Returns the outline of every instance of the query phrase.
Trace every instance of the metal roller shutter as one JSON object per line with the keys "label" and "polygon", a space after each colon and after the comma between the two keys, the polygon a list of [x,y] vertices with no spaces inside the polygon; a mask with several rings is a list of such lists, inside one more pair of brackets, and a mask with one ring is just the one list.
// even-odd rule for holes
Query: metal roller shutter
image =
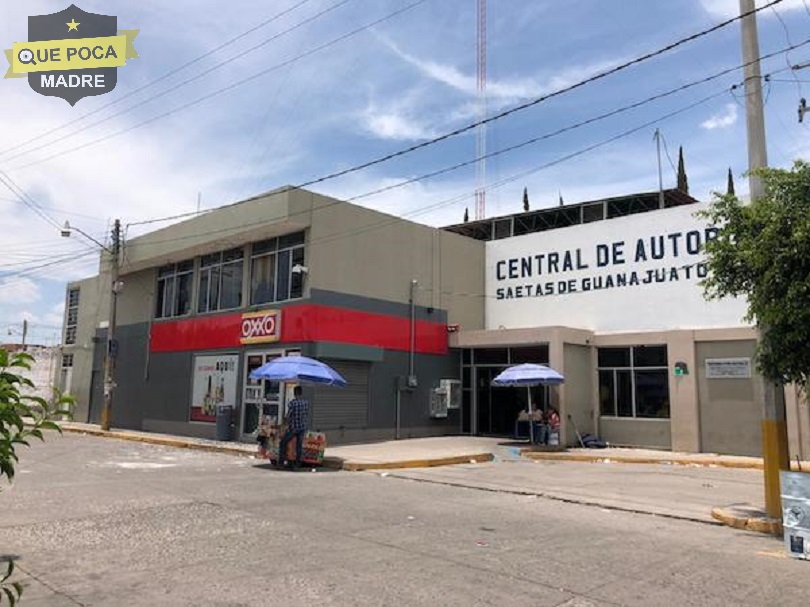
{"label": "metal roller shutter", "polygon": [[368,390],[370,363],[347,361],[329,361],[323,361],[331,366],[345,378],[348,384],[347,388],[325,387],[316,387],[312,407],[312,427],[317,430],[366,428],[368,419],[369,388]]}

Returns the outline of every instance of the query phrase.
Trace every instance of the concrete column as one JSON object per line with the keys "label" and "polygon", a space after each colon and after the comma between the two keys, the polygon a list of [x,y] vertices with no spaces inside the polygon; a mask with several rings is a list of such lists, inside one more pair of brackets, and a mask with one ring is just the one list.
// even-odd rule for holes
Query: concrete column
{"label": "concrete column", "polygon": [[[672,450],[685,452],[696,453],[701,451],[700,436],[700,416],[694,335],[693,331],[674,331],[669,335],[668,348],[671,438]],[[688,375],[680,376],[674,376],[675,362],[685,362],[688,369]]]}

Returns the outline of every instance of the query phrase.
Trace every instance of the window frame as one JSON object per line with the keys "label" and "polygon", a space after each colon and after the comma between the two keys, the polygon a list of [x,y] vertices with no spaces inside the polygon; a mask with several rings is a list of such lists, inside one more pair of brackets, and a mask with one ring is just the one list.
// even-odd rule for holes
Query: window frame
{"label": "window frame", "polygon": [[[195,263],[192,259],[162,266],[157,269],[155,306],[153,311],[155,319],[165,319],[186,317],[191,315],[194,307],[194,291]],[[188,303],[186,311],[182,313],[179,312],[181,279],[190,276],[190,287],[188,295]],[[164,288],[161,290],[161,283]]]}
{"label": "window frame", "polygon": [[[663,371],[667,393],[667,398],[669,402],[668,348],[666,344],[641,344],[628,346],[607,346],[603,348],[597,348],[597,360],[598,358],[598,350],[603,349],[627,350],[629,354],[629,365],[611,366],[600,366],[597,362],[597,384],[601,389],[602,383],[600,375],[604,373],[610,373],[612,384],[612,414],[603,414],[601,395],[599,393],[599,412],[600,418],[605,418],[621,420],[671,420],[671,409],[665,417],[643,416],[638,415],[637,390],[637,372],[654,371],[658,372]],[[666,359],[666,365],[640,366],[636,365],[636,352],[637,348],[664,348]],[[619,373],[628,373],[630,380],[630,391],[631,415],[619,415]]]}
{"label": "window frame", "polygon": [[[298,300],[304,298],[305,293],[303,277],[291,270],[297,264],[306,265],[306,233],[301,231],[253,243],[251,250],[249,272],[249,280],[250,288],[249,305],[254,306]],[[254,287],[254,279],[256,275],[256,265],[259,260],[272,259],[272,298],[258,300],[255,293],[261,290]],[[281,268],[283,258],[285,267]]]}
{"label": "window frame", "polygon": [[[197,288],[194,307],[197,314],[206,314],[243,308],[245,283],[244,278],[245,261],[247,257],[244,246],[241,246],[202,256],[200,259],[198,276],[195,282]],[[223,307],[223,283],[224,269],[229,266],[238,266],[238,270],[233,276],[238,285],[236,306]],[[205,308],[200,305],[205,298]],[[212,292],[216,301],[212,304]]]}
{"label": "window frame", "polygon": [[68,289],[64,325],[64,345],[75,345],[77,337],[78,317],[81,296],[80,295],[80,288],[76,287]]}

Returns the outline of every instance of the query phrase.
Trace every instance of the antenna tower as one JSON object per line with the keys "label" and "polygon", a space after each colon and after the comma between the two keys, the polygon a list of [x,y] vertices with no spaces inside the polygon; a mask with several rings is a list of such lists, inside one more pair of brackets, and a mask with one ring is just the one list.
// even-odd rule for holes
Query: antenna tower
{"label": "antenna tower", "polygon": [[[487,116],[486,97],[486,59],[487,55],[486,48],[486,0],[478,0],[477,9],[477,86],[478,120],[483,121]],[[486,214],[486,163],[484,157],[486,153],[486,125],[479,123],[476,133],[476,181],[475,204],[475,220],[484,219]]]}

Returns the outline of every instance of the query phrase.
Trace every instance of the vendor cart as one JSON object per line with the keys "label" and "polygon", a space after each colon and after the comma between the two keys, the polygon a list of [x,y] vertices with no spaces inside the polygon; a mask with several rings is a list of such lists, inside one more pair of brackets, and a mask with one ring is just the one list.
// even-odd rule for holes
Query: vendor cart
{"label": "vendor cart", "polygon": [[[279,458],[279,444],[284,429],[275,422],[275,418],[264,417],[259,426],[257,440],[259,444],[258,454],[260,458],[277,462]],[[326,446],[326,434],[319,432],[307,431],[304,437],[301,463],[312,465],[322,465]],[[293,438],[288,444],[285,460],[292,461],[296,459],[296,444],[297,438]]]}

